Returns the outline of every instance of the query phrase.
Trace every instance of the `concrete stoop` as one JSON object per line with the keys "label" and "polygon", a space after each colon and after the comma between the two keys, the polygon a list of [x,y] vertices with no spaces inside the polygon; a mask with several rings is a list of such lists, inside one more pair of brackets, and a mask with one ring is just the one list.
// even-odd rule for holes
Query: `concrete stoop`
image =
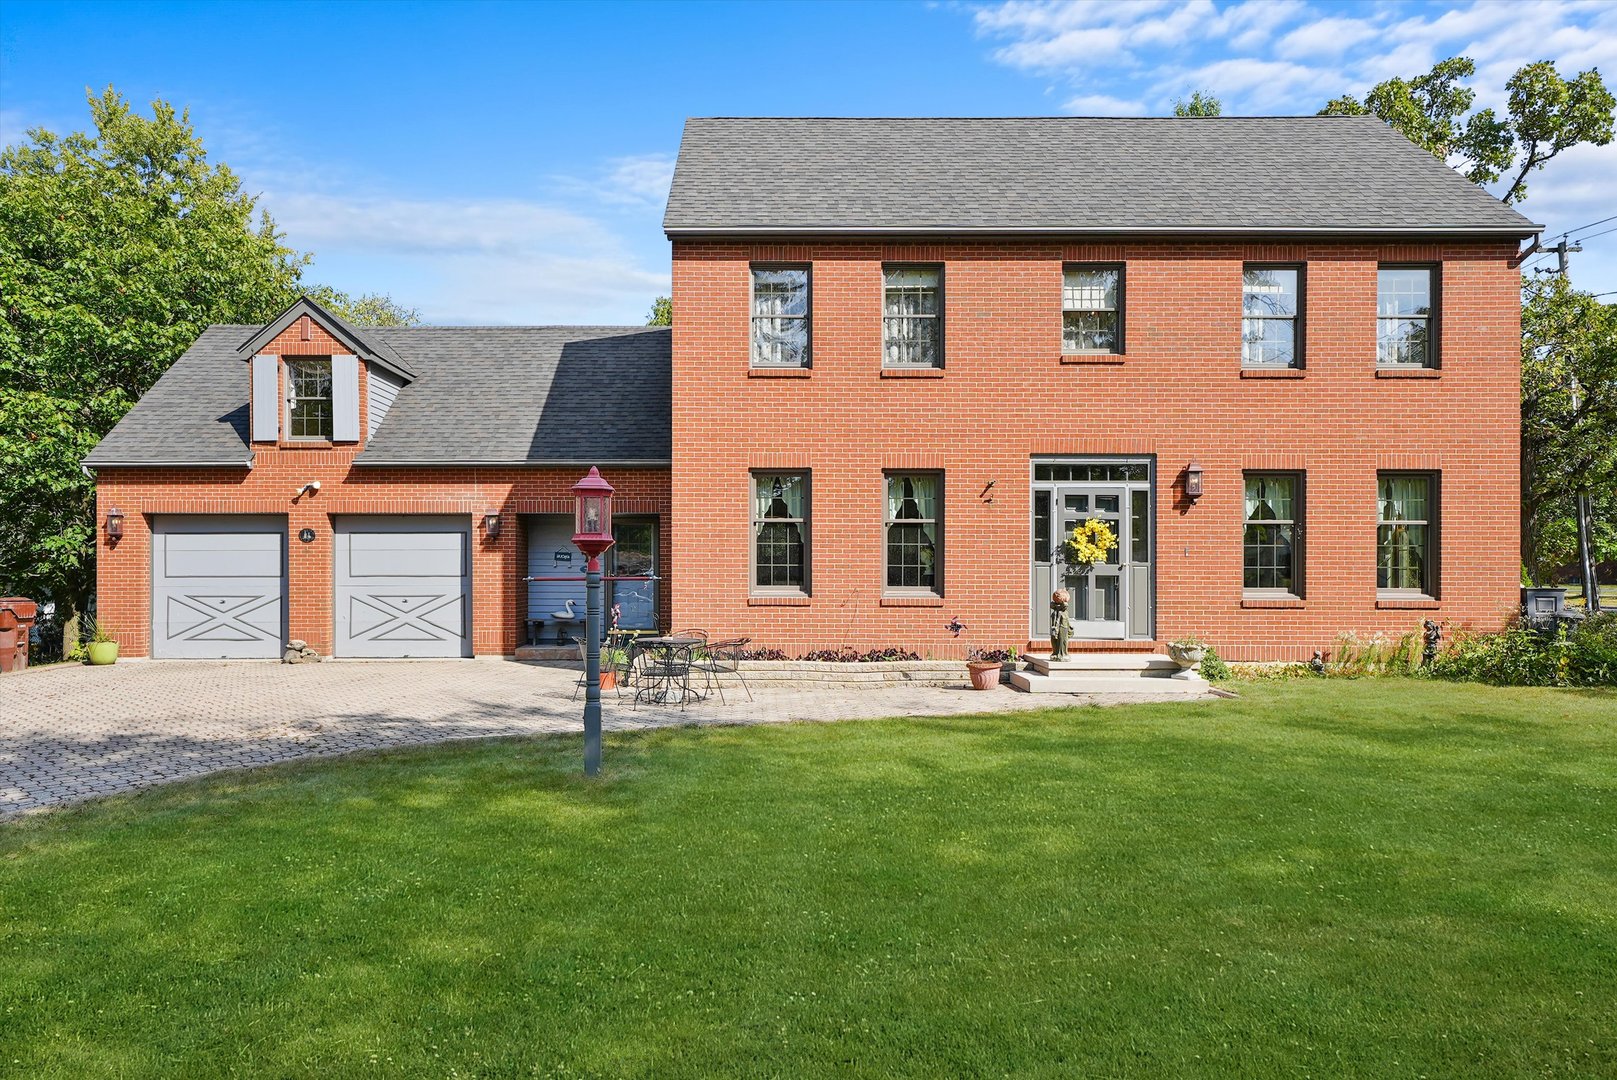
{"label": "concrete stoop", "polygon": [[1152,694],[1198,696],[1208,693],[1209,683],[1193,670],[1184,670],[1168,656],[1154,653],[1128,652],[1073,653],[1067,661],[1053,662],[1046,656],[1032,655],[1027,658],[1027,669],[1013,673],[1010,680],[1012,687],[1029,693],[1098,694]]}

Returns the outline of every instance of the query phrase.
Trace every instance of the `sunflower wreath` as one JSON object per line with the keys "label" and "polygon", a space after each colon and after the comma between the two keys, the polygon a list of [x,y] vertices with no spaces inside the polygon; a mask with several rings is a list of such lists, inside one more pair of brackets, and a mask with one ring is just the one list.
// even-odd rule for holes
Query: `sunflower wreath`
{"label": "sunflower wreath", "polygon": [[1070,565],[1089,566],[1102,561],[1117,544],[1117,535],[1110,525],[1100,519],[1088,519],[1076,526],[1071,535],[1062,545],[1063,558]]}

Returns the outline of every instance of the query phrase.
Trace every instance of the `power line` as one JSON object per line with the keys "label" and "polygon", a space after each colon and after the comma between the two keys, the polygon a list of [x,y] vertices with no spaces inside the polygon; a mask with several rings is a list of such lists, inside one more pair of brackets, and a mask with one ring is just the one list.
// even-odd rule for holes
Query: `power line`
{"label": "power line", "polygon": [[1575,242],[1580,244],[1590,239],[1606,235],[1613,232],[1617,232],[1617,225],[1601,232],[1587,235],[1576,238]]}
{"label": "power line", "polygon": [[1565,237],[1585,229],[1594,227],[1612,221],[1617,221],[1617,215],[1612,216],[1569,229],[1557,235],[1558,236]]}

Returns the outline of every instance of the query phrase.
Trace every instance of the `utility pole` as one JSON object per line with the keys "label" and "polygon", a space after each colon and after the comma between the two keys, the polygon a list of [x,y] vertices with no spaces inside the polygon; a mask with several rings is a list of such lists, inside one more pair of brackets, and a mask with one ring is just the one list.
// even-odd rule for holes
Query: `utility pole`
{"label": "utility pole", "polygon": [[[1600,609],[1599,587],[1592,548],[1590,518],[1591,506],[1586,484],[1580,482],[1575,499],[1575,513],[1578,539],[1580,570],[1583,580],[1586,614],[1596,614]],[[1581,245],[1569,243],[1567,236],[1563,235],[1558,244],[1549,250],[1557,256],[1557,267],[1553,270],[1547,267],[1538,268],[1540,273],[1554,273],[1566,278],[1569,268],[1569,254],[1583,251]],[[1580,387],[1574,378],[1570,387],[1572,411],[1574,415],[1580,407]]]}

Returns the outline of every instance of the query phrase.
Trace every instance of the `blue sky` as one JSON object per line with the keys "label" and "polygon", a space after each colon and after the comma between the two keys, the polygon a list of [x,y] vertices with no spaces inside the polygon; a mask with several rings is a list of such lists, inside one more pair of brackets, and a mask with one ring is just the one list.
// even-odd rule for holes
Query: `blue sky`
{"label": "blue sky", "polygon": [[[659,221],[683,120],[688,115],[943,115],[1162,114],[1191,89],[1213,90],[1235,114],[1313,113],[1329,98],[1461,53],[1479,61],[1478,97],[1498,105],[1507,75],[1528,60],[1555,59],[1565,75],[1596,65],[1617,84],[1617,3],[1601,0],[1523,0],[1513,3],[1325,3],[1290,0],[1092,3],[457,4],[39,3],[11,0],[0,6],[0,138],[9,143],[34,124],[61,131],[85,126],[84,90],[112,84],[140,104],[159,96],[186,107],[214,157],[233,166],[298,248],[316,255],[310,278],[353,291],[385,291],[437,322],[638,322],[668,281],[668,252]],[[1617,145],[1572,151],[1536,176],[1523,211],[1557,233],[1617,214]],[[1617,221],[1586,229],[1586,252],[1573,257],[1573,282],[1594,291],[1617,290],[1617,234],[1592,236]]]}

